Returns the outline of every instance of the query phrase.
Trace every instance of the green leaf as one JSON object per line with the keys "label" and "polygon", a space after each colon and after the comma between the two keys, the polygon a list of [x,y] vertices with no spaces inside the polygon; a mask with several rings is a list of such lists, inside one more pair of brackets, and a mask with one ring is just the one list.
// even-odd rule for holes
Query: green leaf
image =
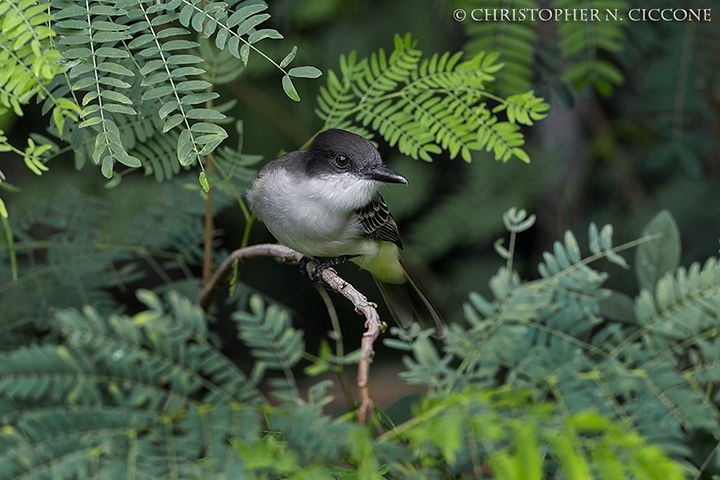
{"label": "green leaf", "polygon": [[107,100],[127,105],[132,105],[133,101],[131,100],[125,95],[119,92],[111,90],[103,90],[100,95]]}
{"label": "green leaf", "polygon": [[241,7],[230,16],[227,20],[227,25],[230,27],[234,27],[247,18],[268,8],[266,4],[260,3],[255,3],[257,4],[252,4]]}
{"label": "green leaf", "polygon": [[196,123],[191,126],[191,131],[197,133],[203,133],[222,136],[224,138],[228,136],[224,129],[220,126],[214,124],[208,123]]}
{"label": "green leaf", "polygon": [[178,108],[178,101],[172,100],[164,104],[158,111],[158,115],[161,119],[165,119],[167,116]]}
{"label": "green leaf", "polygon": [[510,258],[511,254],[507,248],[503,246],[504,240],[503,238],[498,238],[493,244],[493,246],[496,252],[501,257],[505,259],[506,259]]}
{"label": "green leaf", "polygon": [[290,76],[285,74],[282,79],[282,86],[287,96],[291,99],[295,101],[300,101],[299,95],[294,85]]}
{"label": "green leaf", "polygon": [[201,171],[199,175],[199,182],[205,193],[208,193],[210,188],[209,182],[208,182],[205,171]]}
{"label": "green leaf", "polygon": [[165,133],[181,124],[185,121],[185,117],[181,114],[176,114],[171,116],[167,119],[163,125],[163,129],[162,132]]}
{"label": "green leaf", "polygon": [[189,25],[194,12],[195,12],[195,6],[191,4],[186,4],[180,12],[179,19],[182,25],[187,26]]}
{"label": "green leaf", "polygon": [[244,66],[248,66],[247,65],[249,59],[250,47],[248,44],[243,44],[240,48],[239,53],[239,57],[241,60]]}
{"label": "green leaf", "polygon": [[318,68],[311,66],[301,66],[299,67],[295,67],[289,70],[288,74],[292,77],[307,78],[316,78],[322,75],[322,72]]}
{"label": "green leaf", "polygon": [[128,154],[123,155],[121,154],[116,157],[117,161],[129,167],[138,168],[142,166],[140,160],[133,156],[127,155]]}
{"label": "green leaf", "polygon": [[601,315],[609,319],[632,325],[637,325],[637,321],[635,317],[634,302],[629,296],[621,292],[609,290],[606,295],[599,300],[598,305]]}
{"label": "green leaf", "polygon": [[215,92],[204,92],[200,93],[197,93],[185,95],[181,97],[180,102],[183,105],[194,105],[207,102],[215,99],[219,98],[219,94]]}
{"label": "green leaf", "polygon": [[190,119],[201,120],[222,120],[226,118],[226,116],[216,110],[212,109],[201,108],[197,108],[187,112],[186,117]]}
{"label": "green leaf", "polygon": [[131,84],[114,77],[107,76],[99,79],[98,82],[99,84],[108,86],[121,89],[128,89],[132,87]]}
{"label": "green leaf", "polygon": [[142,99],[145,101],[163,97],[172,94],[174,91],[173,87],[169,85],[164,85],[159,87],[154,88],[148,91],[143,94]]}
{"label": "green leaf", "polygon": [[676,222],[669,211],[663,210],[652,219],[642,232],[642,236],[658,235],[662,237],[643,243],[638,247],[635,260],[635,271],[640,288],[646,288],[652,291],[660,278],[667,273],[675,270],[679,265],[681,250],[680,235]]}
{"label": "green leaf", "polygon": [[120,114],[134,116],[138,113],[131,107],[124,105],[114,104],[108,103],[103,105],[103,110],[109,112],[114,113],[118,113]]}
{"label": "green leaf", "polygon": [[567,252],[569,259],[573,264],[581,262],[581,254],[579,246],[575,237],[570,230],[565,232],[564,241]]}
{"label": "green leaf", "polygon": [[101,162],[101,173],[107,178],[111,178],[113,174],[113,161],[111,156],[107,155],[102,157]]}
{"label": "green leaf", "polygon": [[122,50],[117,48],[101,47],[96,50],[96,55],[100,57],[111,58],[129,58],[129,54],[126,50]]}
{"label": "green leaf", "polygon": [[284,37],[280,33],[273,29],[261,29],[251,33],[248,37],[248,43],[253,44],[262,40],[266,38],[277,39],[281,39]]}
{"label": "green leaf", "polygon": [[190,165],[196,160],[197,156],[193,142],[192,135],[190,130],[184,129],[186,130],[182,130],[178,138],[177,149],[177,157],[182,166],[186,166]]}
{"label": "green leaf", "polygon": [[589,248],[592,254],[600,254],[601,250],[599,238],[599,232],[597,226],[594,222],[591,222],[589,226]]}
{"label": "green leaf", "polygon": [[189,80],[181,82],[176,85],[176,89],[181,92],[186,91],[203,90],[212,87],[211,83],[204,80]]}
{"label": "green leaf", "polygon": [[297,51],[297,46],[293,46],[292,50],[286,55],[280,63],[280,67],[282,68],[286,67],[292,62],[296,55]]}
{"label": "green leaf", "polygon": [[513,148],[512,150],[512,154],[517,158],[523,162],[526,163],[530,163],[530,158],[528,154],[523,150],[519,148]]}
{"label": "green leaf", "polygon": [[535,479],[539,480],[543,478],[542,460],[537,437],[536,426],[529,422],[517,422],[512,425],[513,429],[513,438],[516,444],[518,463],[517,461],[519,477],[527,480]]}
{"label": "green leaf", "polygon": [[269,14],[264,13],[255,15],[242,22],[238,27],[236,32],[237,36],[241,36],[246,34],[261,23],[270,18]]}
{"label": "green leaf", "polygon": [[73,90],[81,90],[86,88],[92,86],[96,85],[96,82],[94,78],[90,77],[82,77],[76,82],[72,85]]}

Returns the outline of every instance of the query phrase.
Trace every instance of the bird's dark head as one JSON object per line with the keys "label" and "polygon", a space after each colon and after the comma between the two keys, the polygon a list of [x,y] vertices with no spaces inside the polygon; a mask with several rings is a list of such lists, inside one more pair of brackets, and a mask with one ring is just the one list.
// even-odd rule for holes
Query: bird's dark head
{"label": "bird's dark head", "polygon": [[332,129],[321,132],[317,135],[306,152],[308,156],[307,167],[307,172],[311,177],[316,177],[334,174],[349,174],[364,179],[387,183],[398,183],[407,184],[405,177],[383,165],[382,159],[378,151],[372,143],[364,137],[348,131],[339,129]]}

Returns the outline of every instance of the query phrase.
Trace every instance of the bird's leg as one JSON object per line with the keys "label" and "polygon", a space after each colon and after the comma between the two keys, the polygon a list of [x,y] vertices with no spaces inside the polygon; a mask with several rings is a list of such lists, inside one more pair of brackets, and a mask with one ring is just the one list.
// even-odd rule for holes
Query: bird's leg
{"label": "bird's leg", "polygon": [[[315,268],[310,277],[312,280],[327,290],[332,290],[322,277],[324,271],[337,265],[344,263],[358,255],[341,255],[341,256],[329,259],[323,262],[318,262],[318,264]],[[299,262],[301,271],[304,275],[308,275],[307,270],[307,265],[309,261],[318,261],[310,257],[303,256]]]}

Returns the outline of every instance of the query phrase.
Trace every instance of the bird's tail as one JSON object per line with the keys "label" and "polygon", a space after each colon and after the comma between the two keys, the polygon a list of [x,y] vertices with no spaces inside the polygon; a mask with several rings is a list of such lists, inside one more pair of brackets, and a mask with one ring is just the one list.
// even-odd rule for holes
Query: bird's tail
{"label": "bird's tail", "polygon": [[443,337],[446,327],[442,318],[411,276],[407,274],[407,282],[400,284],[384,282],[374,277],[381,294],[391,314],[400,327],[406,329],[410,328],[414,324],[419,324],[423,329],[435,327],[438,337]]}

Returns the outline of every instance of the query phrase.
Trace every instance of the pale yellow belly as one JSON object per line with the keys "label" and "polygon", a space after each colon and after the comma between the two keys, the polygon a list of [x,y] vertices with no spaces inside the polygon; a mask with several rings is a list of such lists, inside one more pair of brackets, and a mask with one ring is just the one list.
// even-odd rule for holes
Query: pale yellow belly
{"label": "pale yellow belly", "polygon": [[398,246],[390,242],[383,241],[379,243],[379,247],[376,255],[366,255],[352,259],[352,261],[371,273],[378,279],[386,283],[401,284],[407,282],[407,276],[404,268],[400,262]]}

